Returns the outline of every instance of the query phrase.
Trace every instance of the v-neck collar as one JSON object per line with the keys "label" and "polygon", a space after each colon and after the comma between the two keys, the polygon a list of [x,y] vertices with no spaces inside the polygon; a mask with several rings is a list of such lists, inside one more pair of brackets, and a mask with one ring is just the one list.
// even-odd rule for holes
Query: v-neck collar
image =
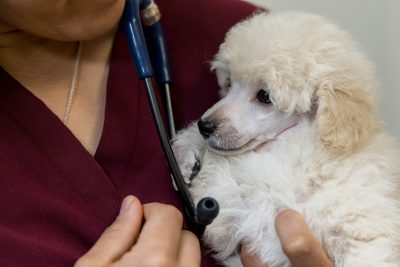
{"label": "v-neck collar", "polygon": [[[73,134],[53,112],[38,98],[7,73],[4,69],[0,67],[0,112],[4,112],[32,142],[35,146],[37,150],[44,154],[48,161],[77,190],[88,205],[100,219],[107,222],[114,216],[109,213],[114,213],[120,202],[121,197],[110,179],[102,167],[96,160],[83,146]],[[100,144],[104,143],[102,134],[99,146],[95,156],[99,152]],[[104,123],[104,129],[108,124],[106,119]],[[107,118],[107,107],[105,117]]]}

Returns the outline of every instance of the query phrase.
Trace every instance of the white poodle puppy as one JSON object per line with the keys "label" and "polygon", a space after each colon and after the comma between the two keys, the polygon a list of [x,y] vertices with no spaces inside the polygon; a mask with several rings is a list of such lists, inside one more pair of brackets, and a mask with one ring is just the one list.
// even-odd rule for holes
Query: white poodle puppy
{"label": "white poodle puppy", "polygon": [[269,266],[291,266],[284,254],[274,228],[276,214],[287,208],[294,209],[303,215],[306,221],[336,266],[361,267],[400,267],[400,163],[395,144],[391,138],[381,131],[381,122],[376,114],[377,88],[372,67],[348,34],[319,16],[297,12],[283,13],[257,14],[233,27],[228,33],[212,64],[212,69],[216,72],[223,98],[207,111],[197,123],[180,132],[172,145],[184,176],[188,178],[197,159],[201,164],[201,170],[191,182],[190,189],[196,201],[205,196],[215,197],[220,205],[220,214],[207,229],[204,239],[215,253],[215,257],[227,266],[241,266],[237,248],[243,242]]}

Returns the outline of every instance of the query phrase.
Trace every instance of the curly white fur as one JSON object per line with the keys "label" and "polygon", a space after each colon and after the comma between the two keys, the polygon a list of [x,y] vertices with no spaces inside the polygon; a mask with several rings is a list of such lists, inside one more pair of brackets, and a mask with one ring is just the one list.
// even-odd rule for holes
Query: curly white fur
{"label": "curly white fur", "polygon": [[[204,114],[203,118],[219,121],[218,132],[205,141],[194,124],[179,133],[174,141],[173,146],[185,175],[197,159],[201,162],[201,171],[193,181],[190,188],[196,200],[207,195],[216,198],[221,206],[220,216],[207,228],[204,240],[215,251],[215,257],[227,266],[241,266],[237,251],[238,245],[243,242],[269,266],[291,266],[284,254],[274,228],[274,221],[277,214],[284,209],[290,208],[300,212],[336,266],[361,267],[391,267],[400,266],[400,164],[398,152],[392,139],[380,130],[380,122],[375,113],[376,87],[372,67],[361,53],[348,34],[319,16],[297,12],[286,12],[274,14],[257,14],[233,27],[228,33],[212,65],[217,74],[224,98]],[[256,95],[261,88],[270,94],[272,104],[264,105],[257,102]]]}

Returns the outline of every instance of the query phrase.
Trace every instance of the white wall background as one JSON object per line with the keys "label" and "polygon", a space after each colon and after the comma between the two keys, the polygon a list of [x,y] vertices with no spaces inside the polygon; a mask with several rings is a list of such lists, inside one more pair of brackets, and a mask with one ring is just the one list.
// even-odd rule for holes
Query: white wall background
{"label": "white wall background", "polygon": [[381,86],[382,92],[379,106],[381,115],[386,123],[386,129],[396,137],[400,143],[400,0],[289,0],[247,0],[255,4],[266,7],[270,10],[300,10],[307,11],[322,15],[337,23],[342,28],[350,32],[361,45],[371,61],[375,64],[378,80]]}

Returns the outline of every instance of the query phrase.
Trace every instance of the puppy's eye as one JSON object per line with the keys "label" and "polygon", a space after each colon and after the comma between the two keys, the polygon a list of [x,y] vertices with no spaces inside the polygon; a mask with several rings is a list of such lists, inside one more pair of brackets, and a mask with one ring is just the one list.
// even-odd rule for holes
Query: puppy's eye
{"label": "puppy's eye", "polygon": [[268,104],[272,103],[270,99],[270,97],[268,93],[264,90],[260,90],[257,95],[258,100],[262,102],[263,103]]}

